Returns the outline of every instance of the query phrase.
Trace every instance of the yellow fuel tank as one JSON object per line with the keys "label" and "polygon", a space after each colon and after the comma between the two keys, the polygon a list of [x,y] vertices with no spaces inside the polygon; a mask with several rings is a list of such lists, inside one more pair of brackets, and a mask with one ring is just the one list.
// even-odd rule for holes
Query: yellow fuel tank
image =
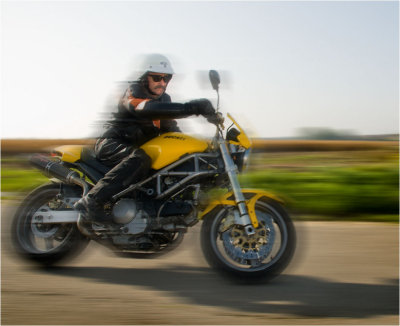
{"label": "yellow fuel tank", "polygon": [[204,152],[208,147],[208,142],[177,132],[169,132],[157,137],[142,145],[141,148],[152,158],[152,168],[156,170],[160,169],[176,161],[184,155],[199,152]]}

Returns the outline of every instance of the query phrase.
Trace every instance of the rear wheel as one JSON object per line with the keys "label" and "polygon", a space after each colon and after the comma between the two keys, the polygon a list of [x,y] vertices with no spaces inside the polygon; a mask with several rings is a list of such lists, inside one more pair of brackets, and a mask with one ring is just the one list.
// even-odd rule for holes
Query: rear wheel
{"label": "rear wheel", "polygon": [[[23,257],[44,265],[51,265],[72,257],[80,253],[86,246],[89,240],[80,233],[75,224],[66,223],[64,224],[50,224],[40,223],[40,216],[35,213],[53,210],[69,210],[74,209],[67,203],[69,198],[60,199],[58,195],[60,194],[60,185],[54,184],[47,184],[36,189],[31,193],[27,197],[21,204],[14,217],[12,225],[12,238],[14,246],[18,253]],[[74,197],[80,197],[80,193],[76,193]]]}
{"label": "rear wheel", "polygon": [[287,213],[279,203],[271,199],[262,199],[256,203],[256,215],[260,225],[255,231],[255,235],[247,236],[243,227],[235,223],[236,207],[218,207],[213,214],[206,217],[203,223],[201,234],[202,249],[209,264],[219,272],[242,282],[255,282],[266,281],[280,274],[289,263],[295,251],[295,229]]}

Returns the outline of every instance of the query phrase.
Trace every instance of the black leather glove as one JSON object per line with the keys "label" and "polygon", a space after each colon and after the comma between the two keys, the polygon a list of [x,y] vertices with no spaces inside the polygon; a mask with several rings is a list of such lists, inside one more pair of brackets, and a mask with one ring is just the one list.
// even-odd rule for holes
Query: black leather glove
{"label": "black leather glove", "polygon": [[223,124],[224,120],[223,116],[220,112],[216,113],[207,117],[207,120],[208,122],[216,125]]}
{"label": "black leather glove", "polygon": [[202,99],[198,99],[190,101],[184,104],[186,109],[187,109],[190,114],[202,115],[206,117],[207,117],[215,115],[215,110],[209,100],[204,98]]}

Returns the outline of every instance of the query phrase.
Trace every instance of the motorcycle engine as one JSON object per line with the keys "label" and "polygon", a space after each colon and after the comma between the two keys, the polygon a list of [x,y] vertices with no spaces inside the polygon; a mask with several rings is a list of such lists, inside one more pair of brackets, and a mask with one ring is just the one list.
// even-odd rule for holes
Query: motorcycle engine
{"label": "motorcycle engine", "polygon": [[132,221],[138,213],[138,211],[136,203],[133,199],[121,199],[114,205],[112,211],[113,217],[113,221],[118,224],[126,224]]}
{"label": "motorcycle engine", "polygon": [[115,223],[123,225],[123,229],[122,230],[124,234],[135,235],[143,233],[148,225],[148,216],[143,210],[139,210],[136,203],[133,199],[129,199],[125,198],[120,200],[114,205],[112,210],[113,216],[113,220]]}

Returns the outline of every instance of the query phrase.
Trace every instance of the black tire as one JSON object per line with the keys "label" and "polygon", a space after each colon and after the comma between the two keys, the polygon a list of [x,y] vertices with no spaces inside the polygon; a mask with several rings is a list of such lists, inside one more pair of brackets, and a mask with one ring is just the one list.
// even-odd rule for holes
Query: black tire
{"label": "black tire", "polygon": [[[295,251],[296,241],[295,228],[286,210],[277,202],[271,199],[263,198],[256,203],[256,214],[260,224],[255,237],[250,239],[246,236],[242,227],[233,223],[232,214],[233,208],[219,206],[206,216],[202,226],[201,235],[201,243],[203,252],[207,261],[216,271],[237,282],[246,283],[256,283],[265,282],[277,276],[287,267]],[[263,257],[258,259],[255,254]]]}
{"label": "black tire", "polygon": [[[61,209],[66,209],[65,205],[58,200],[57,196],[60,192],[60,184],[47,184],[37,188],[28,195],[23,201],[19,207],[13,219],[11,233],[12,242],[15,249],[20,256],[31,261],[47,266],[53,265],[69,258],[73,258],[85,249],[89,241],[85,236],[81,234],[77,228],[76,224],[40,224],[32,222],[32,215],[45,205],[59,205]],[[70,193],[74,193],[76,198],[82,195],[76,190],[66,185],[63,188],[68,188]]]}

